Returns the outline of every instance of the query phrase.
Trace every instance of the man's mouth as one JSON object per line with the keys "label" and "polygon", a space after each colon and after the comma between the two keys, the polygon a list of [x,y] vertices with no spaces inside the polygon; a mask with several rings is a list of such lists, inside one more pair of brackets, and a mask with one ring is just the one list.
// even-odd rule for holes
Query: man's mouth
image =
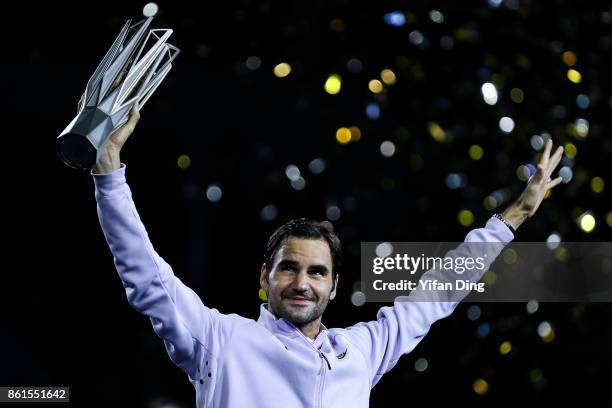
{"label": "man's mouth", "polygon": [[296,296],[294,297],[285,297],[285,298],[290,304],[297,305],[306,305],[310,303],[312,301],[309,299],[304,297]]}

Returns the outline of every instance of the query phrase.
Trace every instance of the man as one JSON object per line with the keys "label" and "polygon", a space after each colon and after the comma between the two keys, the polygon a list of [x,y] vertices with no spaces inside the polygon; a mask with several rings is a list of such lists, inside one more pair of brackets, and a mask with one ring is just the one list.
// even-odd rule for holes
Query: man
{"label": "man", "polygon": [[[339,280],[340,244],[336,236],[317,223],[305,220],[296,220],[283,225],[270,238],[261,270],[260,284],[267,294],[269,303],[261,305],[259,319],[255,321],[234,314],[226,315],[205,306],[197,295],[177,278],[170,267],[154,250],[136,210],[125,177],[125,167],[120,160],[121,148],[133,131],[139,118],[138,105],[131,110],[129,121],[112,135],[92,170],[100,222],[131,305],[150,318],[157,336],[162,337],[171,360],[186,372],[196,390],[197,407],[267,407],[368,407],[370,389],[395,365],[401,356],[413,350],[434,322],[451,314],[458,302],[425,302],[396,300],[393,306],[380,308],[376,320],[342,329],[327,329],[320,321],[329,301],[335,297]],[[512,230],[536,212],[547,190],[559,184],[562,178],[548,179],[563,155],[561,146],[551,157],[552,143],[549,139],[534,176],[519,199],[497,218],[492,216],[484,228],[472,230],[464,241],[493,243],[487,267],[514,236]],[[468,250],[459,246],[456,256]]]}

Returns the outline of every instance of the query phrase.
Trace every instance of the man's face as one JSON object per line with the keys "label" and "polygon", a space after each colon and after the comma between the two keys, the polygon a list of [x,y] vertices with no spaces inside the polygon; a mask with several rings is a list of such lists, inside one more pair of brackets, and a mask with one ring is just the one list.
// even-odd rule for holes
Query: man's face
{"label": "man's face", "polygon": [[299,326],[304,325],[320,318],[325,310],[329,301],[336,296],[337,275],[335,285],[332,279],[332,262],[329,245],[324,239],[305,239],[290,237],[282,242],[275,255],[270,269],[264,264],[261,271],[260,284],[267,293],[269,306],[275,316],[284,318]]}

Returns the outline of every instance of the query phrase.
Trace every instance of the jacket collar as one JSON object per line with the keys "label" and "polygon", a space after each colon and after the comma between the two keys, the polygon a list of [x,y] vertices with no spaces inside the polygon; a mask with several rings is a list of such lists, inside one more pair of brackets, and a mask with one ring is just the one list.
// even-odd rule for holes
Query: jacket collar
{"label": "jacket collar", "polygon": [[[268,303],[264,303],[260,305],[260,314],[258,319],[258,323],[261,324],[274,334],[282,333],[294,336],[304,336],[294,324],[284,318],[276,318],[268,309]],[[313,344],[317,349],[321,347],[323,340],[326,337],[327,329],[321,322],[320,331],[313,343]]]}

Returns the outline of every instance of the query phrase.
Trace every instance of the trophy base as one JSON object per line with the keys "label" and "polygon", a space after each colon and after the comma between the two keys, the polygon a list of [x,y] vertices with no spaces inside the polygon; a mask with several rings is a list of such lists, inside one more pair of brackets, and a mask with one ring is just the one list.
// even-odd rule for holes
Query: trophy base
{"label": "trophy base", "polygon": [[56,146],[58,155],[64,163],[70,167],[81,170],[86,170],[91,168],[95,164],[97,156],[97,151],[91,142],[84,136],[74,133],[68,133],[57,139],[57,143]]}

